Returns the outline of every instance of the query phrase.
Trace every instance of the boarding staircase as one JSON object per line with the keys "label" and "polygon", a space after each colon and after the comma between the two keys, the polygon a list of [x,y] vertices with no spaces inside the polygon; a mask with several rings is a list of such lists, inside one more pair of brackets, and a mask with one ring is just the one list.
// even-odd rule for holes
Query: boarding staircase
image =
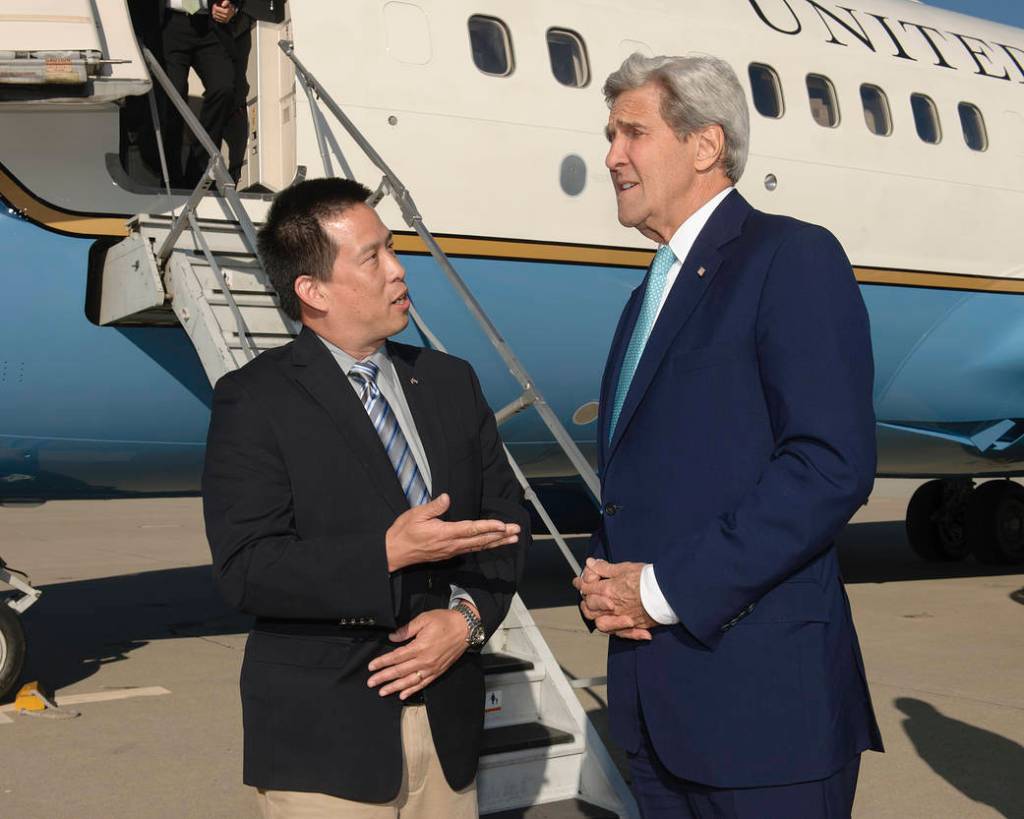
{"label": "boarding staircase", "polygon": [[[255,253],[255,229],[217,150],[185,103],[175,91],[148,50],[145,55],[153,77],[164,89],[210,157],[206,175],[177,213],[139,214],[129,222],[129,236],[107,251],[103,269],[99,321],[107,324],[170,308],[190,337],[211,384],[265,350],[289,342],[300,328],[280,310],[278,299]],[[637,807],[574,690],[601,684],[604,679],[568,680],[522,601],[516,596],[506,619],[485,648],[485,732],[478,787],[481,814],[496,814],[540,804],[552,806],[546,815],[638,816]],[[384,176],[370,203],[375,206],[384,196],[393,195],[407,222],[420,237],[523,388],[521,396],[495,414],[500,423],[531,407],[537,410],[591,490],[597,494],[598,479],[521,364],[498,333],[424,225],[408,190],[296,57],[289,42],[280,45],[296,67],[296,76],[308,96],[326,174],[333,176],[332,149],[344,170],[348,167],[317,103],[320,99]],[[581,569],[515,460],[511,464],[527,495],[575,573]],[[227,220],[199,219],[196,206],[215,188]],[[442,342],[413,307],[413,320],[433,347],[444,350]],[[566,803],[566,812],[552,812],[556,803]]]}

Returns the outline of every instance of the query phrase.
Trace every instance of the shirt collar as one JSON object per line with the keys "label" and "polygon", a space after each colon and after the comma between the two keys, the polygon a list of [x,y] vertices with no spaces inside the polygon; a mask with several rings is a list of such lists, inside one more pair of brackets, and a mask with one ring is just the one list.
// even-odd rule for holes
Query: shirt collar
{"label": "shirt collar", "polygon": [[317,335],[331,353],[342,370],[347,375],[358,360],[374,362],[381,371],[385,371],[385,365],[391,361],[387,349],[387,345],[383,344],[368,357],[361,359],[357,359],[325,338]]}
{"label": "shirt collar", "polygon": [[684,262],[697,238],[718,206],[735,187],[730,186],[722,191],[702,206],[688,218],[684,222],[668,242],[676,258],[680,263]]}

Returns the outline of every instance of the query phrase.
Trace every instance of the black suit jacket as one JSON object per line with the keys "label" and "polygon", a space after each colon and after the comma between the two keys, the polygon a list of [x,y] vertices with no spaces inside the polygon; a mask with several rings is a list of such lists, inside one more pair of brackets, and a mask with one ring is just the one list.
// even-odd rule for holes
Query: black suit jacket
{"label": "black suit jacket", "polygon": [[[244,782],[259,788],[319,792],[360,801],[383,802],[396,796],[401,782],[400,702],[395,694],[384,699],[367,686],[369,660],[395,647],[386,634],[421,611],[447,607],[452,582],[473,595],[489,637],[505,616],[521,574],[529,530],[521,490],[506,460],[495,423],[472,368],[464,361],[433,351],[390,342],[388,347],[429,461],[434,497],[446,491],[452,499],[448,520],[497,518],[523,526],[520,544],[441,563],[422,564],[388,575],[384,535],[399,514],[409,508],[394,471],[362,405],[329,351],[314,333],[305,328],[294,343],[264,353],[244,367],[223,377],[216,386],[203,481],[204,511],[217,585],[231,605],[257,617],[245,651],[241,680],[244,732]],[[479,655],[466,654],[423,692],[435,743],[448,783],[457,790],[475,776],[482,733],[484,687]]]}

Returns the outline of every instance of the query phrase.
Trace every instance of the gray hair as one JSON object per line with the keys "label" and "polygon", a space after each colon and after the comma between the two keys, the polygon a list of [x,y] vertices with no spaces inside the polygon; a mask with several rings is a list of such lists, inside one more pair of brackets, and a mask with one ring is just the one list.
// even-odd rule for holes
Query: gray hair
{"label": "gray hair", "polygon": [[749,112],[744,91],[733,69],[723,60],[706,55],[646,57],[639,53],[632,53],[606,81],[602,92],[610,108],[620,93],[639,88],[649,83],[656,83],[663,91],[661,114],[666,123],[683,139],[700,129],[716,124],[722,127],[725,137],[724,170],[733,183],[738,182],[745,168],[749,146]]}

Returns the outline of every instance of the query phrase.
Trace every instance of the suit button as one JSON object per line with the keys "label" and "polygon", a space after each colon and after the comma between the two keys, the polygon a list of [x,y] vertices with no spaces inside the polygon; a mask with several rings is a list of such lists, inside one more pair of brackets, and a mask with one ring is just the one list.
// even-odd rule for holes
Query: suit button
{"label": "suit button", "polygon": [[433,580],[432,576],[428,574],[426,582],[428,590],[433,588]]}
{"label": "suit button", "polygon": [[618,505],[611,503],[607,503],[604,508],[604,511],[607,516],[614,516],[620,508]]}

